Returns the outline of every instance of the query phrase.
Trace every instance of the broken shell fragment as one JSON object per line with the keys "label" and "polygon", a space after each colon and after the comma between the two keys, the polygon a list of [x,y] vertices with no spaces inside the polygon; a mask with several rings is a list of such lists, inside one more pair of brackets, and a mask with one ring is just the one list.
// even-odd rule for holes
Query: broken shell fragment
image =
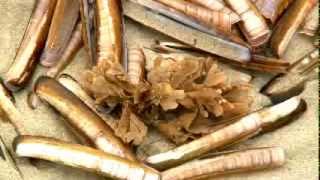
{"label": "broken shell fragment", "polygon": [[82,33],[82,24],[80,23],[78,23],[71,37],[69,42],[62,54],[60,59],[55,66],[51,67],[46,74],[47,74],[47,76],[55,78],[64,70],[67,65],[71,63],[74,58],[74,57],[79,50],[83,45],[81,33]]}
{"label": "broken shell fragment", "polygon": [[229,125],[212,133],[195,140],[171,150],[167,152],[161,153],[147,158],[146,161],[148,163],[152,166],[161,169],[166,169],[174,166],[179,165],[187,161],[201,156],[213,150],[246,140],[256,135],[262,131],[265,126],[270,128],[271,124],[277,123],[277,120],[281,119],[287,116],[296,111],[302,102],[300,98],[296,97],[291,98],[291,99],[268,108],[265,108],[259,111],[252,113]]}
{"label": "broken shell fragment", "polygon": [[40,58],[40,62],[43,66],[47,67],[51,67],[57,63],[60,59],[72,35],[73,30],[76,25],[79,15],[79,10],[80,6],[78,0],[67,0],[69,1],[61,0],[57,0],[56,6],[50,27],[47,39],[46,44],[43,50]]}
{"label": "broken shell fragment", "polygon": [[246,38],[253,47],[258,47],[264,44],[268,41],[271,34],[271,32],[265,20],[258,11],[255,6],[250,0],[226,0],[226,2],[236,13],[240,15],[242,21],[240,23],[240,28],[245,36]]}
{"label": "broken shell fragment", "polygon": [[316,0],[297,0],[293,2],[293,3],[284,15],[278,22],[273,33],[271,40],[271,47],[276,54],[281,57],[283,56],[293,36],[303,22],[303,21],[308,14],[316,4]]}
{"label": "broken shell fragment", "polygon": [[215,157],[208,158],[195,160],[171,169],[165,171],[161,173],[162,177],[162,180],[175,180],[198,179],[202,179],[211,178],[216,176],[229,174],[233,173],[237,173],[246,172],[279,167],[285,164],[285,153],[283,149],[278,147],[271,147],[269,148],[263,148],[246,150],[220,154]]}
{"label": "broken shell fragment", "polygon": [[123,143],[118,138],[114,136],[113,132],[107,124],[82,101],[75,95],[55,80],[51,78],[42,76],[38,80],[35,85],[35,91],[38,96],[43,100],[47,102],[52,106],[65,117],[67,124],[71,126],[75,130],[81,133],[85,138],[90,140],[97,148],[109,153],[133,160],[135,160],[134,156],[130,150],[125,147]]}
{"label": "broken shell fragment", "polygon": [[19,48],[16,53],[13,64],[8,71],[5,76],[5,84],[9,89],[14,91],[18,90],[24,86],[29,80],[32,74],[41,51],[45,44],[45,41],[47,37],[54,9],[56,4],[56,0],[39,0],[36,5],[31,17],[27,28],[25,32]]}
{"label": "broken shell fragment", "polygon": [[50,161],[69,166],[86,170],[90,172],[94,172],[102,175],[106,177],[118,179],[139,180],[160,180],[160,176],[158,172],[142,164],[137,162],[133,162],[115,155],[107,153],[88,147],[81,145],[68,143],[51,138],[31,136],[20,136],[15,139],[14,146],[14,150],[18,157],[22,157],[35,158]]}

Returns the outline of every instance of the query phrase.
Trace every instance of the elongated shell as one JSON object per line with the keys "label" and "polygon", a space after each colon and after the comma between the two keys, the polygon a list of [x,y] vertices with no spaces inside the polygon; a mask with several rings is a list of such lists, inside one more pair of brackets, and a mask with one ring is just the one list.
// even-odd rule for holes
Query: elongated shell
{"label": "elongated shell", "polygon": [[146,162],[155,167],[160,169],[164,169],[172,167],[183,163],[187,161],[198,157],[218,148],[219,148],[245,140],[257,134],[262,131],[264,127],[268,128],[277,123],[278,120],[289,115],[295,111],[299,106],[301,101],[298,97],[293,97],[293,98],[269,108],[266,108],[254,113],[250,114],[231,124],[219,130],[191,142],[178,147],[167,152],[161,153],[147,158]]}
{"label": "elongated shell", "polygon": [[54,65],[58,62],[70,39],[75,26],[76,26],[79,15],[79,8],[80,10],[79,0],[57,0],[57,3],[53,17],[45,47],[40,58],[40,62],[43,66],[50,67]]}
{"label": "elongated shell", "polygon": [[62,114],[66,119],[67,123],[71,125],[74,129],[81,133],[85,138],[90,140],[97,148],[109,153],[133,160],[135,160],[134,155],[123,144],[119,139],[115,137],[110,127],[105,124],[101,118],[97,115],[83,102],[76,96],[68,90],[55,80],[51,78],[47,77],[40,77],[36,83],[35,87],[35,91],[38,96],[42,99],[46,101]]}
{"label": "elongated shell", "polygon": [[[138,0],[134,3],[137,3],[153,11],[169,18],[177,21],[185,25],[193,28],[205,33],[209,34],[213,36],[222,38],[224,40],[233,42],[246,47],[250,48],[249,44],[246,43],[243,39],[236,35],[232,33],[227,32],[215,28],[209,27],[197,21],[193,18],[189,16],[188,16],[181,12],[156,1],[150,0]],[[146,23],[141,23],[148,26],[149,22],[144,22]],[[124,11],[128,11],[128,7],[127,10],[125,7]],[[138,18],[142,20],[142,17]],[[140,16],[139,14],[135,16]],[[178,28],[181,29],[183,28]]]}
{"label": "elongated shell", "polygon": [[36,5],[31,16],[27,29],[26,29],[18,50],[15,57],[12,65],[8,71],[5,76],[5,85],[11,90],[17,90],[23,87],[29,80],[32,74],[35,67],[36,62],[39,57],[41,50],[44,47],[52,17],[54,9],[56,4],[56,0],[39,0]]}
{"label": "elongated shell", "polygon": [[96,17],[97,29],[96,33],[97,43],[97,61],[108,60],[112,60],[121,64],[123,62],[122,57],[123,59],[123,42],[122,35],[123,37],[122,31],[123,33],[122,26],[122,16],[120,8],[121,8],[121,1],[117,0],[96,0]]}
{"label": "elongated shell", "polygon": [[237,22],[240,21],[240,16],[227,7],[225,3],[223,1],[217,0],[187,0],[189,1],[203,6],[209,9],[216,11],[220,11],[222,13],[228,14],[230,16],[230,20],[232,23],[232,24]]}
{"label": "elongated shell", "polygon": [[171,169],[162,172],[162,180],[173,180],[200,179],[211,178],[219,175],[223,175],[233,173],[238,173],[250,171],[254,171],[269,168],[274,168],[282,166],[285,162],[285,153],[283,149],[278,147],[273,147],[271,148],[264,148],[247,150],[243,151],[239,151],[223,154],[219,156],[211,158],[207,158],[193,161]]}
{"label": "elongated shell", "polygon": [[[274,73],[287,73],[290,63],[285,61],[284,60],[275,58],[267,57],[259,55],[252,55],[252,59],[248,62],[243,62],[235,63],[237,62],[228,61],[229,64],[233,64],[233,65],[252,70],[265,72]],[[187,53],[185,52],[201,53],[201,50],[192,47],[188,45],[183,44],[174,42],[156,42],[150,46],[152,50],[157,52],[160,53],[168,53],[167,55],[168,57],[170,53]],[[202,53],[202,55],[204,55],[205,56],[206,55]],[[220,59],[223,60],[225,59]]]}
{"label": "elongated shell", "polygon": [[84,28],[83,33],[83,37],[85,45],[91,61],[93,65],[98,63],[98,61],[107,60],[116,61],[114,62],[125,63],[124,59],[126,58],[125,47],[123,36],[123,19],[121,11],[121,1],[115,0],[80,0],[81,8],[81,18]]}
{"label": "elongated shell", "polygon": [[271,32],[264,19],[261,15],[257,10],[254,4],[249,0],[226,0],[226,1],[229,5],[236,13],[240,15],[241,19],[240,28],[245,36],[249,42],[253,47],[258,47],[264,44],[268,41],[271,34]]}
{"label": "elongated shell", "polygon": [[273,50],[277,55],[281,57],[285,52],[293,36],[303,22],[303,21],[307,15],[312,9],[316,4],[316,0],[295,0],[292,5],[284,15],[279,21],[277,24],[271,39],[271,46]]}
{"label": "elongated shell", "polygon": [[128,77],[131,83],[135,84],[136,85],[140,83],[144,80],[145,62],[145,56],[143,50],[140,48],[131,48],[130,50],[129,48],[128,63]]}
{"label": "elongated shell", "polygon": [[199,6],[196,4],[191,3],[187,1],[181,0],[155,0],[162,3],[185,14],[208,26],[208,27],[212,27],[218,29],[228,32],[230,32],[232,24],[233,24],[239,21],[239,19],[234,19],[234,17],[230,18],[232,17],[230,15],[220,11],[214,10],[210,10],[201,6]]}
{"label": "elongated shell", "polygon": [[[251,58],[250,49],[246,46],[241,43],[241,44],[224,37],[222,37],[216,32],[208,29],[201,25],[196,23],[181,13],[177,11],[179,14],[173,13],[167,9],[166,9],[164,5],[155,1],[151,0],[138,0],[137,2],[123,1],[124,10],[124,14],[128,17],[146,26],[154,29],[169,36],[193,47],[197,49],[200,49],[206,52],[221,56],[235,61],[249,61]],[[147,9],[151,9],[153,11],[145,10]],[[179,29],[179,33],[175,30]]]}
{"label": "elongated shell", "polygon": [[15,139],[14,146],[15,153],[20,157],[24,157],[35,158],[39,159],[46,160],[73,167],[82,169],[100,174],[104,176],[117,179],[140,180],[160,180],[160,175],[154,170],[145,166],[145,165],[135,162],[130,161],[126,159],[107,153],[88,147],[76,144],[68,143],[51,138],[30,136],[20,136]]}
{"label": "elongated shell", "polygon": [[105,112],[102,112],[98,110],[94,99],[90,96],[89,95],[74,78],[67,74],[62,74],[58,79],[59,83],[60,83],[66,88],[70,91],[80,99],[102,119],[113,129],[116,120],[114,119],[109,115]]}
{"label": "elongated shell", "polygon": [[64,70],[67,65],[71,63],[71,62],[74,58],[75,55],[80,49],[83,45],[82,36],[82,24],[80,23],[78,23],[74,30],[69,42],[68,43],[62,54],[60,59],[55,66],[52,67],[48,70],[47,75],[51,77],[56,78],[60,72]]}

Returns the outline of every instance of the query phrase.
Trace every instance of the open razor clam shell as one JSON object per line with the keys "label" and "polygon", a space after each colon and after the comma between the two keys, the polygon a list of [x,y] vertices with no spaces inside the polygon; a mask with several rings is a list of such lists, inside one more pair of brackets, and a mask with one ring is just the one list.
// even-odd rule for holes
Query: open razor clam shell
{"label": "open razor clam shell", "polygon": [[285,99],[290,96],[295,95],[296,96],[301,94],[305,88],[305,84],[309,79],[310,81],[310,75],[306,76],[290,72],[284,75],[279,75],[274,78],[263,87],[261,91],[264,94],[268,96],[273,100],[271,101],[277,101]]}
{"label": "open razor clam shell", "polygon": [[15,58],[13,63],[5,75],[5,84],[11,91],[16,91],[22,88],[30,79],[35,67],[38,57],[39,59],[41,49],[44,47],[46,39],[48,34],[49,28],[53,14],[56,4],[56,0],[39,0],[36,5],[30,18],[28,26],[25,31],[18,50],[17,50]]}
{"label": "open razor clam shell", "polygon": [[208,152],[234,143],[246,140],[256,135],[261,132],[266,125],[270,127],[273,123],[277,123],[277,120],[281,119],[287,116],[296,111],[296,110],[301,104],[301,99],[297,97],[293,97],[293,98],[268,108],[265,108],[256,112],[252,113],[229,125],[217,131],[202,137],[189,143],[183,145],[164,153],[157,154],[147,158],[146,161],[148,163],[152,166],[161,169],[166,169],[174,166],[179,165],[189,160],[199,157]]}
{"label": "open razor clam shell", "polygon": [[276,54],[281,57],[283,56],[293,36],[303,22],[303,21],[308,14],[316,4],[316,0],[295,0],[290,7],[278,22],[271,38],[271,47]]}
{"label": "open razor clam shell", "polygon": [[294,63],[289,67],[289,72],[286,74],[280,74],[271,80],[262,88],[261,92],[267,95],[272,97],[273,99],[277,98],[282,99],[292,95],[297,95],[301,93],[303,91],[305,82],[311,78],[312,74],[316,74],[317,67],[318,65],[319,53],[318,49],[314,49],[305,56],[301,58]]}
{"label": "open razor clam shell", "polygon": [[20,157],[34,158],[51,161],[57,163],[97,173],[104,176],[117,179],[140,180],[160,180],[160,176],[158,172],[142,164],[137,162],[133,162],[123,158],[88,147],[76,144],[73,144],[61,141],[51,138],[32,136],[20,136],[15,139],[14,146],[15,153]]}
{"label": "open razor clam shell", "polygon": [[133,154],[114,134],[110,127],[93,111],[82,101],[75,95],[57,81],[51,78],[42,76],[38,80],[35,85],[35,93],[43,100],[47,102],[52,106],[65,117],[67,124],[71,126],[76,130],[81,133],[84,137],[92,142],[97,148],[109,153],[133,160],[136,160]]}
{"label": "open razor clam shell", "polygon": [[47,72],[46,75],[51,77],[56,78],[65,68],[69,64],[70,64],[76,54],[81,48],[83,46],[82,35],[82,24],[79,22],[76,26],[70,39],[63,53],[62,54],[60,59],[55,66],[51,67]]}
{"label": "open razor clam shell", "polygon": [[278,147],[272,147],[268,148],[262,148],[238,151],[225,153],[221,153],[215,157],[211,157],[203,159],[195,160],[179,166],[170,169],[162,172],[162,180],[176,180],[197,179],[201,179],[210,178],[221,175],[261,170],[263,169],[274,168],[284,165],[285,161],[285,153],[283,149]]}
{"label": "open razor clam shell", "polygon": [[52,67],[60,60],[63,53],[71,37],[75,26],[76,26],[79,15],[79,11],[80,7],[78,0],[67,0],[69,1],[61,0],[57,0],[57,4],[54,13],[50,27],[47,39],[46,44],[43,50],[40,58],[40,62],[43,66],[48,67]]}
{"label": "open razor clam shell", "polygon": [[97,63],[102,60],[109,60],[117,62],[123,64],[124,68],[127,69],[127,53],[126,42],[123,37],[124,27],[124,19],[122,14],[122,10],[121,1],[113,0],[80,0],[81,9],[81,19],[83,26],[83,40],[90,59],[92,65],[98,64]]}
{"label": "open razor clam shell", "polygon": [[[213,36],[177,22],[167,17],[167,14],[161,13],[160,11],[165,11],[162,9],[158,9],[160,14],[153,12],[157,9],[147,10],[151,7],[144,7],[145,4],[141,4],[142,0],[138,0],[137,2],[125,1],[123,2],[123,6],[124,14],[128,17],[146,26],[156,30],[169,36],[193,47],[205,51],[205,52],[214,54],[236,61],[250,61],[251,57],[250,49],[242,45],[224,39],[219,37]],[[177,34],[176,29],[180,29]],[[143,0],[144,3],[148,1]],[[147,3],[152,3],[152,1],[150,2]]]}

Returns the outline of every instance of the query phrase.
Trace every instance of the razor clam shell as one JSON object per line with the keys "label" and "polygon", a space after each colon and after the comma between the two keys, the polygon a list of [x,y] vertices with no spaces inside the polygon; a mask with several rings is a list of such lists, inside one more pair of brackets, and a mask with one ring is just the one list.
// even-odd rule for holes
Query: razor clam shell
{"label": "razor clam shell", "polygon": [[117,179],[140,180],[160,180],[160,175],[154,170],[142,164],[137,162],[133,162],[123,158],[88,147],[83,145],[73,144],[65,142],[51,138],[44,137],[30,136],[20,136],[15,139],[14,145],[14,149],[16,153],[19,157],[24,157],[41,159],[50,161],[69,166],[86,170],[90,172],[94,172],[104,176]]}
{"label": "razor clam shell", "polygon": [[[154,29],[171,37],[191,46],[209,53],[215,54],[235,61],[250,61],[251,57],[250,49],[246,47],[236,43],[222,39],[222,38],[209,35],[181,24],[162,15],[154,13],[153,11],[149,11],[143,6],[133,2],[129,1],[124,1],[123,6],[124,14],[128,17],[146,26]],[[181,30],[178,33],[174,30],[179,29]],[[140,2],[141,0],[137,1]]]}
{"label": "razor clam shell", "polygon": [[269,148],[261,148],[230,152],[223,153],[218,153],[218,155],[214,157],[208,157],[204,159],[195,160],[174,168],[162,172],[162,180],[174,180],[197,179],[202,179],[211,178],[222,175],[260,170],[274,168],[284,165],[285,161],[285,153],[283,148],[277,147],[271,147]]}
{"label": "razor clam shell", "polygon": [[82,48],[83,44],[82,37],[82,24],[80,23],[78,23],[74,30],[69,42],[68,43],[63,53],[62,54],[60,59],[57,64],[49,69],[46,74],[48,76],[55,78],[64,70],[66,66],[71,63],[74,58],[74,57],[78,51]]}
{"label": "razor clam shell", "polygon": [[5,75],[5,83],[6,87],[13,91],[17,91],[26,85],[30,79],[33,72],[41,51],[45,44],[54,10],[56,4],[56,0],[39,0],[36,5],[30,18],[28,26],[26,29],[22,40],[21,40],[19,48],[16,53],[13,64]]}
{"label": "razor clam shell", "polygon": [[295,0],[290,7],[284,15],[278,22],[271,38],[271,47],[276,54],[281,58],[284,54],[293,36],[303,22],[303,21],[307,15],[312,9],[316,4],[316,0]]}
{"label": "razor clam shell", "polygon": [[151,156],[146,159],[146,162],[152,166],[163,170],[174,166],[179,165],[187,161],[201,156],[206,153],[215,149],[221,148],[229,145],[241,142],[250,138],[262,132],[264,127],[269,127],[273,124],[277,123],[278,120],[286,117],[296,111],[296,110],[300,105],[302,101],[299,97],[293,97],[293,98],[278,104],[261,110],[250,114],[231,124],[217,131],[207,135],[171,150],[170,151]]}
{"label": "razor clam shell", "polygon": [[71,37],[75,26],[76,26],[79,15],[79,10],[80,6],[78,0],[57,0],[57,4],[55,10],[50,27],[45,47],[42,52],[40,59],[41,64],[46,67],[51,67],[55,65],[60,59]]}
{"label": "razor clam shell", "polygon": [[65,117],[67,124],[71,126],[92,142],[97,148],[109,153],[111,153],[131,160],[135,160],[135,158],[131,151],[114,135],[110,127],[93,111],[82,101],[75,95],[57,81],[49,77],[41,76],[37,81],[35,85],[35,93],[43,100],[47,102],[52,106]]}

